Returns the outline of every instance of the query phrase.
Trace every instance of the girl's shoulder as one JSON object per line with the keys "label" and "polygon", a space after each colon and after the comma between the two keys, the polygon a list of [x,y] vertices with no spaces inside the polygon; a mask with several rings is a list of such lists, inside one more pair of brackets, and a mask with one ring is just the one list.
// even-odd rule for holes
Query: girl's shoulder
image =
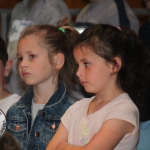
{"label": "girl's shoulder", "polygon": [[139,120],[139,111],[137,107],[127,93],[124,93],[120,95],[111,102],[110,103],[110,104],[106,106],[104,110],[105,112],[105,120],[111,119],[112,118],[116,118],[130,122],[136,125]]}
{"label": "girl's shoulder", "polygon": [[137,114],[137,116],[139,112],[137,107],[133,101],[127,93],[122,93],[124,94],[121,94],[113,100],[106,105],[104,109],[107,110],[107,113],[118,112],[121,114],[121,113],[124,114],[122,113],[129,114]]}
{"label": "girl's shoulder", "polygon": [[132,107],[133,108],[134,106],[135,110],[137,108],[135,104],[128,94],[126,93],[122,93],[124,94],[121,94],[117,97],[110,103],[110,104],[112,108],[114,104],[114,106],[118,105],[120,107],[126,107],[124,108],[128,107]]}

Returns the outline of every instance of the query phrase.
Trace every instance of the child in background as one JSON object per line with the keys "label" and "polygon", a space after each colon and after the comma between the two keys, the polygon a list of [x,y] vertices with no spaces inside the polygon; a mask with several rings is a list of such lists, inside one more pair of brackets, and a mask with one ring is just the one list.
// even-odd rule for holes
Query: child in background
{"label": "child in background", "polygon": [[11,69],[12,67],[12,60],[8,60],[8,56],[6,46],[6,44],[2,38],[0,36],[0,108],[6,115],[7,110],[9,109],[12,104],[18,101],[20,97],[19,95],[10,93],[5,87],[5,77],[8,77]]}
{"label": "child in background", "polygon": [[70,26],[67,26],[68,22],[64,19],[58,23],[58,28],[50,25],[37,25],[26,28],[22,33],[18,43],[17,52],[18,64],[18,68],[21,79],[26,83],[29,87],[22,97],[21,97],[20,101],[10,108],[6,116],[8,133],[9,132],[15,137],[19,144],[22,150],[35,150],[33,149],[45,150],[48,143],[51,139],[55,133],[59,125],[61,116],[63,115],[66,110],[72,103],[70,99],[66,94],[66,87],[64,83],[67,83],[72,76],[72,65],[73,59],[71,51],[73,43],[79,34],[75,29]]}
{"label": "child in background", "polygon": [[102,25],[95,25],[88,28],[80,35],[75,45],[73,53],[78,69],[76,74],[87,92],[95,93],[95,96],[89,98],[85,98],[77,102],[68,109],[61,119],[60,125],[55,135],[49,144],[46,150],[123,150],[135,150],[139,139],[139,110],[141,114],[140,116],[142,119],[143,113],[142,113],[144,102],[143,103],[147,80],[150,76],[148,75],[147,60],[150,59],[144,46],[133,31],[125,29],[119,27],[117,28],[110,25],[100,24]]}
{"label": "child in background", "polygon": [[18,143],[17,142],[13,136],[8,132],[6,132],[4,136],[0,139],[0,149],[3,150],[21,150]]}

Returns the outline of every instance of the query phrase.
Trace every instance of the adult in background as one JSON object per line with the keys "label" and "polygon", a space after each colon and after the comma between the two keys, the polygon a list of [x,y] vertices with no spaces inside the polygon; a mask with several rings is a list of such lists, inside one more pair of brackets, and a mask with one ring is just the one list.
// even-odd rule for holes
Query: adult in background
{"label": "adult in background", "polygon": [[[141,121],[140,126],[140,138],[137,148],[137,150],[148,150],[150,149],[150,145],[149,141],[150,137],[150,100],[149,102],[150,98],[150,80],[147,84],[147,91],[145,97],[146,103],[145,116],[143,120]],[[142,25],[139,30],[139,36],[143,43],[145,44],[149,51],[150,51],[150,21],[148,21]],[[150,0],[144,0],[146,8],[149,10],[150,10]]]}
{"label": "adult in background", "polygon": [[[139,36],[142,41],[147,47],[150,51],[150,21],[148,21],[144,23],[139,29]],[[150,10],[150,0],[143,0],[145,3],[146,8],[149,10]]]}
{"label": "adult in background", "polygon": [[108,24],[115,26],[119,26],[123,27],[124,26],[130,28],[128,29],[132,29],[137,33],[138,33],[139,25],[139,21],[138,19],[130,7],[125,0],[90,0],[90,3],[81,11],[77,17],[76,21],[75,26],[88,26],[93,24],[97,24],[101,23]]}

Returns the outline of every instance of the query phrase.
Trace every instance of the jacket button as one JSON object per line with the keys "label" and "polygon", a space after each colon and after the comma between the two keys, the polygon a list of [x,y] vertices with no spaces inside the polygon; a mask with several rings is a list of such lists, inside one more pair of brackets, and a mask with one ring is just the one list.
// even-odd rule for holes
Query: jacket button
{"label": "jacket button", "polygon": [[40,135],[40,133],[39,132],[35,132],[35,137],[39,137]]}
{"label": "jacket button", "polygon": [[15,130],[19,131],[21,129],[20,125],[16,125]]}
{"label": "jacket button", "polygon": [[44,116],[45,114],[45,112],[41,112],[41,116]]}

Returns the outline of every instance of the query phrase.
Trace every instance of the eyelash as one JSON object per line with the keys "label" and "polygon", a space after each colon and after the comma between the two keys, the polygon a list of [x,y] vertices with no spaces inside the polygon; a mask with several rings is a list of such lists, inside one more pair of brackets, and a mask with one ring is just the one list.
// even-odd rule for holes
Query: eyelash
{"label": "eyelash", "polygon": [[29,59],[32,59],[36,57],[36,56],[32,54],[28,56],[31,58]]}
{"label": "eyelash", "polygon": [[88,67],[89,65],[89,63],[88,62],[84,62],[85,67]]}
{"label": "eyelash", "polygon": [[[29,57],[31,59],[35,58],[36,56],[32,54],[30,54]],[[22,57],[18,57],[18,62],[20,62],[24,59]]]}
{"label": "eyelash", "polygon": [[18,57],[18,62],[21,62],[23,58],[22,57]]}

